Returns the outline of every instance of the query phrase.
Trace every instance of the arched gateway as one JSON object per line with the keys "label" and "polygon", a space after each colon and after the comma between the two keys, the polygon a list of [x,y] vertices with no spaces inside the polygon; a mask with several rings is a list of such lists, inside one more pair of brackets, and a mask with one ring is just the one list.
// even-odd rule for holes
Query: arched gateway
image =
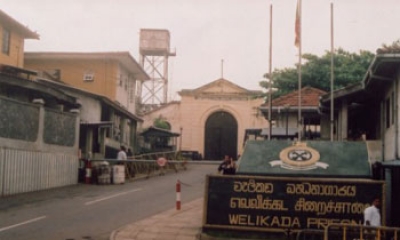
{"label": "arched gateway", "polygon": [[182,101],[176,101],[160,106],[159,108],[146,113],[143,117],[144,122],[142,126],[143,130],[153,125],[155,119],[160,119],[170,123],[172,132],[181,134],[177,140],[177,144],[176,149],[184,152],[197,153],[204,159],[221,160],[226,153],[235,158],[241,153],[243,149],[246,130],[251,129],[260,129],[268,127],[268,123],[258,111],[259,107],[264,103],[264,99],[256,97],[262,95],[262,91],[254,91],[243,88],[225,79],[218,79],[214,81],[195,89],[184,89],[179,92]]}
{"label": "arched gateway", "polygon": [[205,134],[204,143],[205,159],[210,160],[221,160],[227,154],[235,159],[237,155],[238,129],[238,124],[236,120],[233,115],[225,111],[218,111],[210,115],[207,120],[205,126]]}

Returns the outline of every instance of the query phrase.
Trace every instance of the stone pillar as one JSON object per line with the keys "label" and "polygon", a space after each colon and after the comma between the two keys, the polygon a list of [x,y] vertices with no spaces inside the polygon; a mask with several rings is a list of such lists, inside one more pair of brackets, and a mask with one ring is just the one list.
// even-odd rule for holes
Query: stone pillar
{"label": "stone pillar", "polygon": [[36,141],[36,145],[38,149],[41,149],[41,147],[43,143],[44,129],[44,123],[45,111],[44,107],[45,103],[44,99],[40,98],[36,98],[32,100],[32,103],[39,106],[39,118],[38,125],[39,123],[38,130],[38,136]]}
{"label": "stone pillar", "polygon": [[71,109],[70,112],[75,114],[76,115],[75,130],[75,137],[74,146],[78,152],[79,148],[79,141],[80,125],[80,110],[78,109]]}

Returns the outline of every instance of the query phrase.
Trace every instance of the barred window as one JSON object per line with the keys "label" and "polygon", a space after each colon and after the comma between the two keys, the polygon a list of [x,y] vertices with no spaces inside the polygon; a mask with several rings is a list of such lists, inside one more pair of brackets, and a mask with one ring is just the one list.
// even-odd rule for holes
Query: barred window
{"label": "barred window", "polygon": [[9,55],[10,51],[10,35],[11,35],[9,30],[5,29],[3,29],[2,42],[2,53]]}

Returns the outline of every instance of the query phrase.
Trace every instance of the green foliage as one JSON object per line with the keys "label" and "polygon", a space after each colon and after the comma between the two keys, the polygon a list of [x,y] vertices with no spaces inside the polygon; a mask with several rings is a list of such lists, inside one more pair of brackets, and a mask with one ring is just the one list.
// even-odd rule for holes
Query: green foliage
{"label": "green foliage", "polygon": [[399,53],[400,51],[400,39],[397,40],[393,42],[393,43],[389,45],[385,44],[382,44],[382,48],[378,49],[377,52],[378,54],[391,53]]}
{"label": "green foliage", "polygon": [[[340,48],[335,51],[334,60],[334,89],[338,89],[360,82],[363,78],[367,70],[369,65],[375,55],[368,51],[361,51],[358,53],[350,53]],[[330,92],[331,76],[331,54],[327,51],[323,56],[319,57],[312,54],[302,54],[302,87],[309,86]],[[283,95],[293,91],[298,90],[298,71],[297,66],[292,68],[276,69],[273,73],[273,78],[272,87],[278,90],[272,95],[275,97]],[[260,86],[268,89],[268,81],[260,81]],[[269,78],[268,73],[264,77]]]}
{"label": "green foliage", "polygon": [[161,129],[171,130],[171,127],[169,123],[160,116],[161,117],[156,118],[153,123],[153,126]]}

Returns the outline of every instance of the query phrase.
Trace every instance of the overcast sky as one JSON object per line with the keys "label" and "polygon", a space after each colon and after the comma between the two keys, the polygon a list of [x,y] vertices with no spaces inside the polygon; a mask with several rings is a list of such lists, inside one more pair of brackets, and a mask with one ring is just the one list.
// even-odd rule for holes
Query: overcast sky
{"label": "overcast sky", "polygon": [[[170,87],[169,99],[177,99],[176,91],[200,87],[221,77],[221,59],[224,59],[224,77],[238,85],[251,90],[263,90],[258,86],[264,73],[268,72],[269,50],[269,7],[273,4],[273,47],[272,68],[294,67],[297,58],[297,49],[294,45],[294,29],[296,0],[138,0],[0,0],[1,9],[9,15],[30,29],[39,33],[41,40],[26,40],[25,51],[81,51],[89,52],[112,51],[129,51],[135,59],[139,61],[139,33],[142,28],[166,29],[170,31],[171,47],[176,49],[177,57],[170,57],[169,72]],[[335,48],[340,47],[348,51],[357,52],[361,49],[373,52],[384,43],[389,44],[400,38],[400,0],[334,0],[334,18]],[[333,0],[302,0],[302,49],[303,53],[312,53],[320,56],[330,49],[330,4]]]}

